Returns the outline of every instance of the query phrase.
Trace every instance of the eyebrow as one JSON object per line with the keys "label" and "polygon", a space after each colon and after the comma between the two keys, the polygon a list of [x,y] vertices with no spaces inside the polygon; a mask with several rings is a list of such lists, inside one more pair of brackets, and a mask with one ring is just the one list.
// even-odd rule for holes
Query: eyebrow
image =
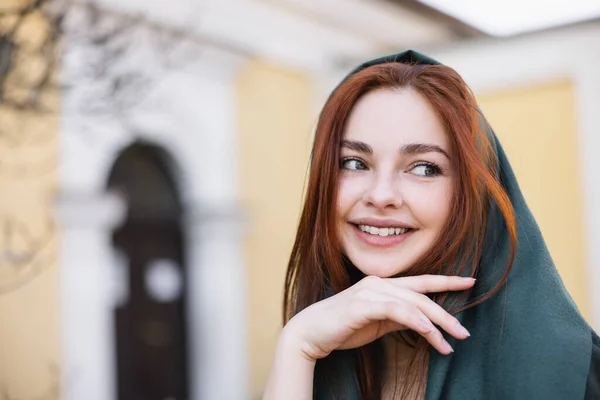
{"label": "eyebrow", "polygon": [[365,153],[370,155],[374,153],[372,147],[365,143],[364,142],[348,140],[344,139],[343,141],[342,139],[341,147],[344,147],[361,153]]}
{"label": "eyebrow", "polygon": [[420,154],[434,152],[440,153],[450,160],[449,154],[443,149],[439,146],[431,144],[415,143],[403,145],[400,151],[403,154]]}
{"label": "eyebrow", "polygon": [[[404,145],[400,149],[400,153],[406,155],[411,155],[435,152],[439,153],[450,159],[449,154],[443,149],[439,146],[433,144],[417,143],[412,143]],[[367,144],[363,142],[350,140],[342,140],[341,147],[347,148],[358,152],[367,154],[372,155],[373,151],[372,147]]]}

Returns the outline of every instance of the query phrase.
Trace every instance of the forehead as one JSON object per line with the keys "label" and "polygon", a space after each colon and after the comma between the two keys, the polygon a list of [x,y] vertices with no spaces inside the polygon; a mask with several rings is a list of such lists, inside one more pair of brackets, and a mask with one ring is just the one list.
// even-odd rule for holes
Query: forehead
{"label": "forehead", "polygon": [[345,128],[344,138],[348,140],[355,140],[364,142],[376,148],[394,146],[409,143],[421,143],[436,144],[449,152],[449,141],[442,122],[431,105],[422,95],[411,89],[379,89],[363,95],[352,109]]}

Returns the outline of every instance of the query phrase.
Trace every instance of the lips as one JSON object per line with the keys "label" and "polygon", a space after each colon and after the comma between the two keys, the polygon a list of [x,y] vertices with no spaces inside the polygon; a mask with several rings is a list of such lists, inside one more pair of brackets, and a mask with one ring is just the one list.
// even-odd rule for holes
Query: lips
{"label": "lips", "polygon": [[[388,235],[387,233],[385,236],[378,233],[374,234],[361,230],[358,225],[350,224],[358,239],[366,245],[379,248],[387,248],[399,245],[415,233],[417,229],[409,228],[411,229],[401,228],[404,233]],[[378,230],[388,229],[388,233],[391,228],[383,228],[379,227]]]}
{"label": "lips", "polygon": [[415,227],[405,222],[399,220],[393,219],[388,219],[366,218],[359,218],[348,221],[352,224],[358,226],[363,225],[376,228],[392,228],[411,229],[415,229]]}
{"label": "lips", "polygon": [[365,225],[358,225],[358,228],[365,233],[369,233],[373,235],[386,236],[391,236],[403,234],[408,232],[409,230],[408,228],[392,227],[386,228],[382,228],[373,226]]}

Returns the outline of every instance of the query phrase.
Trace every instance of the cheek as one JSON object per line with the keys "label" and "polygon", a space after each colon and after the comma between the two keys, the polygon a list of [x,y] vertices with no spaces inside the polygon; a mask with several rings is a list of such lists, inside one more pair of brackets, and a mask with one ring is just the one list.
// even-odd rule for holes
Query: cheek
{"label": "cheek", "polygon": [[362,197],[363,192],[361,180],[349,176],[341,177],[338,183],[337,206],[337,214],[340,219],[344,219],[350,212],[355,205],[359,202]]}
{"label": "cheek", "polygon": [[407,197],[407,201],[410,205],[411,211],[423,228],[441,229],[449,216],[451,200],[452,200],[452,184],[449,180],[416,188],[411,193],[410,201]]}

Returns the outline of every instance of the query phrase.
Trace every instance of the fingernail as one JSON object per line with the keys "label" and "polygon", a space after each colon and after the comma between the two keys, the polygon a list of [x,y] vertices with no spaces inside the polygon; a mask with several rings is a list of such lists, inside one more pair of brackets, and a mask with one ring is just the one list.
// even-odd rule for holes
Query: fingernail
{"label": "fingernail", "polygon": [[469,337],[471,336],[469,331],[463,326],[458,322],[457,323],[457,331],[462,335]]}
{"label": "fingernail", "polygon": [[443,342],[442,344],[446,352],[448,352],[453,353],[454,351],[453,349],[447,341],[443,340]]}
{"label": "fingernail", "polygon": [[470,282],[475,282],[476,280],[475,278],[467,277],[462,277],[463,280]]}

